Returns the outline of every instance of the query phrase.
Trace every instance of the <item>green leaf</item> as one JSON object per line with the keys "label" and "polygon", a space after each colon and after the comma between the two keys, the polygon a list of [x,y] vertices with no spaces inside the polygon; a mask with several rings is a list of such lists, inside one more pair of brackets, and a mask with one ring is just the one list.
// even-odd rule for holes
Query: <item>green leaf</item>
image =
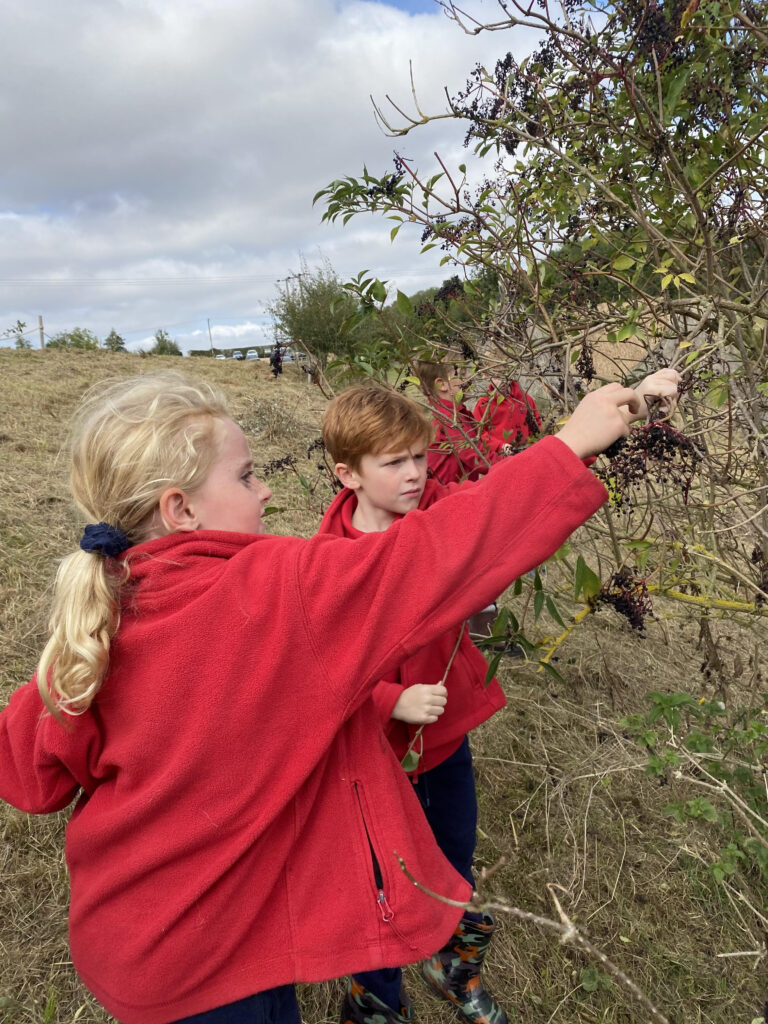
{"label": "green leaf", "polygon": [[628,322],[617,332],[616,337],[617,342],[621,342],[635,335],[636,331],[636,325],[633,321]]}
{"label": "green leaf", "polygon": [[505,607],[501,609],[493,625],[491,635],[494,637],[503,637],[506,635],[507,629],[510,619],[511,613],[510,609]]}
{"label": "green leaf", "polygon": [[499,651],[494,654],[489,663],[484,682],[484,685],[487,687],[493,679],[497,673],[499,664],[503,655],[503,651]]}
{"label": "green leaf", "polygon": [[633,257],[626,255],[622,255],[613,261],[613,269],[617,271],[622,271],[630,269],[636,262]]}
{"label": "green leaf", "polygon": [[380,303],[385,301],[387,296],[387,292],[383,283],[377,279],[371,287],[370,292],[373,300]]}
{"label": "green leaf", "polygon": [[567,540],[551,557],[549,560],[562,561],[570,556],[572,549],[570,544]]}
{"label": "green leaf", "polygon": [[588,600],[596,595],[601,588],[601,582],[599,578],[587,565],[582,555],[580,555],[577,560],[574,582],[574,598],[578,599],[580,593],[583,593],[586,600]]}
{"label": "green leaf", "polygon": [[419,765],[421,755],[413,749],[411,749],[406,753],[401,762],[401,766],[406,773],[410,773],[416,771]]}
{"label": "green leaf", "polygon": [[[664,101],[664,109],[665,119],[669,119],[674,111],[681,93],[687,83],[691,73],[690,65],[684,64],[681,68],[668,87]],[[685,11],[681,23],[681,27],[685,28],[687,21],[685,21],[685,15],[689,12]]]}
{"label": "green leaf", "polygon": [[686,808],[687,814],[692,818],[701,818],[710,822],[717,822],[719,817],[717,810],[711,802],[702,797],[698,797],[686,802]]}
{"label": "green leaf", "polygon": [[599,986],[599,972],[594,968],[584,968],[580,973],[580,983],[582,988],[588,992],[594,992],[598,990]]}
{"label": "green leaf", "polygon": [[406,294],[399,290],[398,289],[396,297],[396,304],[399,311],[406,316],[411,316],[413,313],[413,306],[410,299]]}
{"label": "green leaf", "polygon": [[541,669],[554,678],[558,682],[563,685],[564,679],[560,674],[549,662],[541,661],[539,664]]}
{"label": "green leaf", "polygon": [[546,605],[548,613],[557,624],[564,629],[566,628],[565,624],[553,600],[550,596],[546,596]]}
{"label": "green leaf", "polygon": [[546,595],[540,590],[534,594],[534,621],[538,621],[540,615],[545,602]]}

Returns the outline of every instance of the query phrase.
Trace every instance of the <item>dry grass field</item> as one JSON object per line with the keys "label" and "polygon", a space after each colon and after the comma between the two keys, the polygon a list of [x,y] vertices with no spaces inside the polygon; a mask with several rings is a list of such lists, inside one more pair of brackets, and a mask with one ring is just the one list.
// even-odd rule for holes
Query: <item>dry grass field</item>
{"label": "dry grass field", "polygon": [[[697,696],[713,694],[699,670],[702,658],[696,629],[674,608],[650,624],[645,641],[608,609],[588,617],[557,652],[562,683],[517,660],[505,659],[499,671],[509,705],[472,736],[481,809],[477,868],[504,863],[481,887],[483,895],[544,916],[556,917],[547,886],[554,883],[567,915],[677,1024],[749,1024],[761,1011],[768,988],[765,977],[765,937],[752,910],[726,887],[714,887],[708,867],[717,856],[719,838],[706,821],[681,826],[663,812],[676,783],[664,786],[644,774],[644,758],[618,725],[623,715],[643,708],[647,689],[685,689]],[[248,435],[257,466],[292,455],[311,488],[318,474],[316,453],[306,458],[326,402],[294,366],[275,382],[266,365],[94,353],[0,352],[0,703],[32,673],[41,645],[57,558],[76,547],[82,525],[69,504],[63,446],[70,411],[85,390],[108,377],[123,377],[159,367],[181,368],[216,381],[229,395],[234,414]],[[67,814],[35,818],[1,805],[0,810],[0,1019],[15,1024],[103,1024],[110,1019],[82,987],[69,964],[66,933],[67,881],[62,847]],[[650,1014],[611,981],[604,967],[537,926],[503,916],[487,965],[487,980],[514,1023],[531,1024],[627,1024],[650,1020]],[[312,535],[329,488],[321,482],[309,497],[294,472],[269,476],[279,511],[269,522],[274,532]],[[337,1021],[340,982],[301,989],[304,1024]],[[453,1021],[451,1009],[428,995],[415,968],[409,968],[409,986],[421,1024]],[[764,911],[765,895],[746,881],[752,906]],[[527,581],[522,595],[504,597],[513,606],[530,599]],[[726,620],[713,620],[712,631],[738,629]]]}

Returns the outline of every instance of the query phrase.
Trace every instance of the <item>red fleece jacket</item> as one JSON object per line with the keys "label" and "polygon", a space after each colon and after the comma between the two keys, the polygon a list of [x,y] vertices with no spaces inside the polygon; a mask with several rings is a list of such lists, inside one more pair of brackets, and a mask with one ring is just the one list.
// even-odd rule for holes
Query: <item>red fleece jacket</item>
{"label": "red fleece jacket", "polygon": [[445,402],[435,397],[430,400],[435,428],[435,438],[427,452],[428,467],[433,477],[443,484],[455,483],[466,479],[476,480],[488,472],[489,466],[498,460],[496,454],[490,449],[481,436],[478,424],[469,408],[461,403]]}
{"label": "red fleece jacket", "polygon": [[379,679],[476,608],[490,601],[511,579],[545,560],[606,498],[605,490],[564,444],[550,437],[502,464],[475,487],[460,489],[425,512],[413,512],[387,530],[352,541],[326,535],[307,539],[206,531],[173,535],[137,546],[123,555],[132,572],[108,675],[90,710],[63,726],[45,713],[34,680],[16,692],[0,716],[0,798],[33,814],[56,811],[78,798],[66,831],[66,854],[71,880],[70,947],[75,969],[107,1010],[125,1024],[164,1024],[284,983],[322,979],[422,959],[447,941],[461,912],[423,894],[400,872],[395,850],[422,884],[453,899],[465,900],[470,889],[439,853],[406,774],[399,770],[370,695]]}
{"label": "red fleece jacket", "polygon": [[[487,663],[464,629],[445,684],[448,691],[448,700],[444,712],[437,721],[424,727],[415,750],[422,751],[417,770],[408,774],[417,775],[435,768],[455,752],[467,733],[490,717],[507,702],[495,677],[486,687]],[[399,762],[404,757],[419,727],[391,718],[393,708],[405,689],[417,683],[437,683],[442,679],[459,638],[460,626],[456,626],[439,636],[398,667],[377,685],[373,693],[388,738]],[[336,497],[324,516],[318,533],[354,538],[367,536],[353,526],[352,517],[357,506],[357,497],[354,491],[345,488]],[[464,485],[443,485],[429,478],[418,507],[422,511]],[[436,572],[440,571],[439,563],[435,567]]]}
{"label": "red fleece jacket", "polygon": [[479,398],[473,409],[473,417],[477,421],[484,441],[496,453],[505,443],[517,447],[524,443],[531,434],[538,432],[542,426],[542,420],[533,398],[522,390],[517,381],[511,381],[506,395],[497,389]]}

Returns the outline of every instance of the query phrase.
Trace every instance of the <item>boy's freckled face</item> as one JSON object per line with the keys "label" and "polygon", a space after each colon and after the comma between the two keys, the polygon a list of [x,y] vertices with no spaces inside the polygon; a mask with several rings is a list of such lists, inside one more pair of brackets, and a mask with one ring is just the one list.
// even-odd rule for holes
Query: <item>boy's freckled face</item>
{"label": "boy's freckled face", "polygon": [[224,419],[216,423],[216,437],[218,453],[203,484],[189,496],[199,519],[201,529],[207,529],[251,533],[264,533],[263,512],[272,495],[271,490],[254,476],[252,458],[246,439],[242,431],[232,420]]}
{"label": "boy's freckled face", "polygon": [[426,484],[427,462],[425,449],[406,450],[364,455],[356,472],[358,502],[367,506],[371,509],[395,515],[401,515],[417,508]]}

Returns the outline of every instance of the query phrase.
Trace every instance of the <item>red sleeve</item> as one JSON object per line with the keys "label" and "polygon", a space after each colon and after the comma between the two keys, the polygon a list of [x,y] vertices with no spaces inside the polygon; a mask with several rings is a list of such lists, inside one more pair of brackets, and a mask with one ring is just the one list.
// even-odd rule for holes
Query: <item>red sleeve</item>
{"label": "red sleeve", "polygon": [[404,691],[404,687],[399,683],[386,680],[382,680],[374,687],[373,694],[373,699],[379,714],[383,727],[386,727],[392,717],[392,713],[397,702]]}
{"label": "red sleeve", "polygon": [[549,436],[512,459],[502,460],[475,486],[459,488],[424,511],[413,511],[384,531],[352,540],[321,535],[295,548],[295,588],[300,616],[306,627],[306,638],[326,672],[329,684],[352,710],[388,672],[433,639],[497,597],[515,578],[545,561],[607,499],[605,488],[562,441]]}
{"label": "red sleeve", "polygon": [[62,759],[55,753],[58,748],[64,753],[68,744],[68,735],[64,727],[51,717],[39,695],[36,679],[12,693],[9,704],[0,716],[0,798],[26,813],[48,813],[62,809],[69,804],[80,789],[80,784]]}

